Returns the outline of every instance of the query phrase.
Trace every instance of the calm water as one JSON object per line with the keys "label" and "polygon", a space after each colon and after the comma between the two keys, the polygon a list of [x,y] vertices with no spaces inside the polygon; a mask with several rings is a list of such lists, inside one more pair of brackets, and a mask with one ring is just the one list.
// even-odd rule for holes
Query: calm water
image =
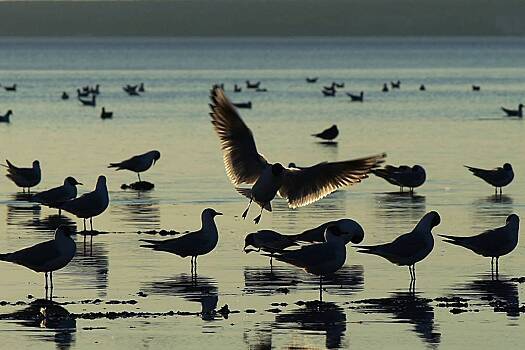
{"label": "calm water", "polygon": [[[244,234],[263,227],[293,234],[335,218],[348,217],[358,220],[366,230],[365,243],[382,243],[410,230],[424,213],[436,209],[443,218],[435,233],[469,235],[503,224],[507,214],[524,212],[525,130],[522,121],[503,118],[499,106],[517,106],[525,92],[525,41],[516,39],[296,40],[39,40],[1,39],[0,44],[0,84],[18,83],[17,93],[0,92],[0,113],[13,109],[12,124],[0,126],[0,156],[23,166],[40,159],[44,178],[35,192],[60,184],[70,174],[85,184],[80,192],[91,190],[99,173],[108,176],[111,207],[93,222],[96,229],[109,233],[95,237],[91,246],[77,236],[78,254],[69,266],[55,274],[55,301],[68,312],[81,315],[75,321],[45,323],[34,317],[28,296],[44,298],[43,277],[27,269],[6,263],[0,264],[1,283],[0,328],[3,345],[19,348],[146,348],[211,346],[230,349],[305,348],[461,348],[467,342],[475,348],[516,347],[525,341],[522,299],[524,285],[510,280],[524,275],[524,240],[513,254],[500,260],[500,282],[490,281],[490,261],[437,240],[433,253],[418,266],[417,295],[408,295],[409,272],[378,257],[358,255],[349,246],[346,266],[327,283],[323,306],[306,302],[318,299],[317,279],[297,269],[278,263],[271,273],[266,258],[242,252]],[[397,195],[394,187],[374,177],[305,208],[290,211],[283,200],[275,201],[273,214],[265,213],[259,226],[239,218],[247,202],[236,193],[226,177],[217,138],[208,119],[208,95],[211,84],[222,81],[234,102],[252,101],[254,109],[240,111],[254,133],[261,152],[271,160],[308,165],[323,160],[341,160],[387,151],[389,163],[423,164],[429,179],[414,198]],[[216,251],[199,259],[198,285],[191,284],[189,262],[169,254],[149,251],[139,247],[140,231],[156,229],[197,230],[201,211],[210,206],[226,214],[217,220],[221,237]],[[57,224],[56,211],[21,201],[15,186],[4,177],[0,178],[0,251],[15,250],[49,238]],[[143,178],[156,184],[155,190],[144,193],[120,190],[121,184],[135,181],[135,174],[107,169],[107,164],[152,149],[161,150],[162,158]],[[494,200],[491,188],[469,174],[461,165],[492,167],[511,162],[517,175],[500,200]],[[115,112],[114,120],[100,120],[98,108],[82,107],[75,99],[60,101],[61,91],[73,93],[78,86],[101,83],[99,105]],[[320,88],[334,80],[346,82],[345,91],[365,91],[366,103],[350,103],[343,93],[335,98],[322,98]],[[341,131],[337,147],[319,145],[309,135],[336,123]],[[231,93],[233,83],[259,79],[269,92]],[[134,99],[125,95],[120,86],[144,81],[148,92]],[[197,315],[203,306],[215,304],[234,310],[227,319],[220,315]],[[468,305],[457,315],[437,298],[460,296]],[[379,92],[383,82],[401,79],[402,89],[386,94]],[[116,319],[87,314],[112,311],[146,314],[118,314]],[[305,76],[320,76],[319,84],[305,84]],[[471,84],[482,85],[479,93],[470,92]],[[82,227],[78,219],[68,215],[68,221]],[[417,91],[422,82],[428,87],[426,92]]]}

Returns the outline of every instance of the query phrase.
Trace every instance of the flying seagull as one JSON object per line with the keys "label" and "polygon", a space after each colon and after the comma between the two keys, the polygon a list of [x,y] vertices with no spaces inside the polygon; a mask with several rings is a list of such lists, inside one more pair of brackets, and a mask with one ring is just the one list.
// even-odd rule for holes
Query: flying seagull
{"label": "flying seagull", "polygon": [[[277,194],[287,199],[289,208],[297,208],[318,201],[341,187],[356,184],[367,178],[369,172],[383,162],[386,154],[380,154],[358,159],[338,162],[324,162],[300,169],[296,168],[285,168],[279,163],[269,163],[257,150],[252,132],[242,120],[236,109],[220,88],[214,87],[211,92],[210,114],[214,128],[220,138],[223,157],[227,175],[239,193],[250,199],[250,203],[242,215],[245,218],[253,200],[261,207],[261,212],[253,222],[258,223],[261,217],[263,209],[271,211],[271,202]],[[253,185],[251,189],[236,187],[243,183]]]}

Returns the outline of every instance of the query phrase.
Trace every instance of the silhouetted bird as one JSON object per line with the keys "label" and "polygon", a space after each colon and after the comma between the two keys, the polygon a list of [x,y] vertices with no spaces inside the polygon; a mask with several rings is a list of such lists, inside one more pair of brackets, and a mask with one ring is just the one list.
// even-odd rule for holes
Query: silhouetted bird
{"label": "silhouetted bird", "polygon": [[323,86],[323,90],[328,91],[334,91],[336,90],[336,86],[335,82],[331,82],[333,83],[329,86]]}
{"label": "silhouetted bird", "polygon": [[355,246],[360,249],[356,252],[381,256],[391,262],[400,266],[408,266],[412,281],[416,279],[415,264],[428,256],[433,249],[434,245],[434,241],[431,230],[436,226],[440,224],[440,217],[437,212],[433,211],[425,215],[411,232],[400,236],[390,243],[368,246]]}
{"label": "silhouetted bird", "polygon": [[145,89],[144,84],[145,83],[141,82],[138,89],[139,92],[145,92]]}
{"label": "silhouetted bird", "polygon": [[77,97],[87,97],[91,94],[89,90],[87,91],[82,92],[80,89],[77,89]]}
{"label": "silhouetted bird", "polygon": [[391,85],[392,89],[400,89],[401,82],[399,80],[396,82],[391,82]]}
{"label": "silhouetted bird", "polygon": [[326,129],[320,133],[310,135],[312,136],[323,139],[324,140],[332,140],[336,138],[339,134],[339,131],[336,125],[335,124],[328,128]]}
{"label": "silhouetted bird", "polygon": [[136,85],[130,86],[132,85],[127,85],[123,87],[123,90],[130,96],[140,96],[140,95],[137,90],[138,86]]}
{"label": "silhouetted bird", "polygon": [[[212,124],[220,139],[224,162],[227,174],[233,184],[237,186],[243,183],[253,184],[252,188],[237,188],[238,192],[247,197],[261,206],[261,214],[255,218],[254,222],[259,223],[263,208],[271,212],[271,202],[277,193],[288,200],[289,207],[294,208],[307,205],[321,199],[341,187],[358,183],[368,176],[369,171],[384,162],[385,154],[371,156],[360,159],[331,163],[323,162],[313,166],[301,169],[284,168],[280,163],[270,163],[257,151],[254,139],[251,131],[243,121],[235,108],[221,89],[213,89],[211,93],[211,112]],[[242,215],[244,219],[249,211],[250,204]]]}
{"label": "silhouetted bird", "polygon": [[63,100],[67,100],[69,99],[69,95],[68,93],[64,91],[61,96],[62,101]]}
{"label": "silhouetted bird", "polygon": [[425,85],[421,84],[419,88],[420,91],[426,91],[426,89]]}
{"label": "silhouetted bird", "polygon": [[118,163],[110,163],[109,168],[118,168],[115,170],[127,170],[131,171],[136,172],[138,176],[139,182],[141,182],[140,173],[148,170],[152,166],[160,159],[160,151],[154,150],[138,155],[134,156],[128,159]]}
{"label": "silhouetted bird", "polygon": [[5,115],[0,115],[0,123],[10,123],[10,117],[13,113],[12,110],[8,110]]}
{"label": "silhouetted bird", "polygon": [[316,83],[318,81],[318,77],[307,77],[306,80],[307,83]]}
{"label": "silhouetted bird", "polygon": [[17,91],[17,84],[13,84],[12,86],[4,86],[5,91],[8,91],[13,92]]}
{"label": "silhouetted bird", "polygon": [[242,88],[236,84],[234,86],[234,92],[235,92],[237,93],[242,91]]}
{"label": "silhouetted bird", "polygon": [[496,274],[499,269],[499,257],[506,255],[513,251],[516,247],[518,243],[519,225],[519,218],[516,214],[512,214],[507,217],[505,226],[500,227],[488,230],[476,236],[464,237],[445,235],[438,235],[445,238],[445,242],[461,246],[470,250],[479,255],[486,257],[491,257],[491,266],[494,271],[494,257],[496,260]]}
{"label": "silhouetted bird", "polygon": [[102,107],[102,109],[100,117],[103,119],[111,119],[113,116],[113,112],[107,111],[106,112],[105,107]]}
{"label": "silhouetted bird", "polygon": [[503,107],[501,107],[502,111],[504,111],[508,117],[523,117],[523,104],[520,103],[517,110],[508,109]]}
{"label": "silhouetted bird", "polygon": [[82,99],[81,97],[78,97],[78,99],[81,103],[84,106],[88,106],[95,107],[96,105],[96,95],[91,95],[91,99],[89,100]]}
{"label": "silhouetted bird", "polygon": [[403,187],[408,187],[411,193],[413,192],[413,189],[422,185],[423,185],[426,179],[426,173],[424,168],[419,165],[415,165],[411,167],[406,165],[402,165],[398,167],[390,165],[386,165],[384,168],[371,170],[375,175],[384,179],[388,182],[392,184],[400,187],[400,191],[403,192]]}
{"label": "silhouetted bird", "polygon": [[351,93],[347,92],[346,94],[351,98],[351,101],[356,102],[363,102],[364,98],[364,93],[362,90],[359,95],[355,95]]}
{"label": "silhouetted bird", "polygon": [[91,94],[98,95],[100,94],[100,85],[98,84],[97,83],[93,89],[93,87],[89,87],[89,90]]}
{"label": "silhouetted bird", "polygon": [[250,102],[252,101],[248,102],[233,103],[234,106],[238,108],[247,109],[251,109],[252,107],[252,103]]}
{"label": "silhouetted bird", "polygon": [[335,97],[336,95],[336,90],[322,90],[323,95],[326,97]]}
{"label": "silhouetted bird", "polygon": [[344,82],[342,83],[333,82],[333,86],[335,86],[337,88],[343,88],[345,87],[345,83]]}
{"label": "silhouetted bird", "polygon": [[388,87],[386,83],[383,84],[382,92],[387,92],[389,91]]}
{"label": "silhouetted bird", "polygon": [[59,209],[59,216],[61,213],[61,209],[59,208],[63,203],[72,199],[76,198],[77,194],[77,190],[76,185],[83,185],[74,178],[70,176],[65,179],[63,185],[41,192],[31,197],[31,201],[39,203],[50,207]]}
{"label": "silhouetted bird", "polygon": [[5,176],[8,178],[24,191],[26,187],[30,194],[30,188],[35,186],[39,184],[41,180],[41,172],[40,165],[38,160],[33,161],[31,168],[21,168],[17,167],[7,160],[6,161],[7,165],[1,165],[7,168],[8,174]]}
{"label": "silhouetted bird", "polygon": [[[256,89],[260,87],[261,82],[259,81],[255,83],[253,83],[248,80],[246,82],[246,87],[250,89]],[[223,89],[224,89],[224,87],[220,87]]]}
{"label": "silhouetted bird", "polygon": [[495,187],[495,192],[497,196],[498,187],[500,190],[500,195],[502,192],[502,187],[504,187],[511,183],[514,177],[514,173],[511,164],[506,163],[501,167],[496,168],[490,170],[472,167],[464,165],[466,168],[473,173],[473,175],[478,177],[482,179],[489,184]]}
{"label": "silhouetted bird", "polygon": [[472,86],[472,90],[475,91],[480,91],[481,88],[479,87],[481,86],[473,85]]}

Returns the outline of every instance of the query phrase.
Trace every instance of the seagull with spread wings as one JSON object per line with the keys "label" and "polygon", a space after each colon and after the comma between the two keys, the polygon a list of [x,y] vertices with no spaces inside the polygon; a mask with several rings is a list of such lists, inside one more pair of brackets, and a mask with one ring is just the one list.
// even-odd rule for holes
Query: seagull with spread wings
{"label": "seagull with spread wings", "polygon": [[256,202],[261,208],[261,212],[253,222],[258,223],[261,217],[263,209],[271,211],[271,202],[278,192],[281,197],[287,199],[290,208],[305,206],[323,198],[341,187],[358,183],[367,178],[370,171],[384,162],[385,153],[358,159],[338,162],[323,162],[306,168],[285,168],[279,163],[269,163],[257,150],[252,132],[243,121],[235,108],[222,89],[215,87],[211,92],[210,114],[214,128],[220,138],[226,172],[234,187],[244,183],[254,186],[250,188],[236,188],[239,193],[250,199],[250,203],[242,215],[245,219],[252,202]]}

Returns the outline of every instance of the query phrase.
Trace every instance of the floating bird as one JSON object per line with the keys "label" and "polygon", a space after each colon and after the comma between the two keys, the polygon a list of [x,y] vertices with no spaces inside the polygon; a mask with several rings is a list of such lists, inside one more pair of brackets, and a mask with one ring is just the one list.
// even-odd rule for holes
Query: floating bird
{"label": "floating bird", "polygon": [[100,94],[100,85],[98,84],[97,83],[93,89],[93,87],[89,87],[88,89],[91,94],[98,95]]}
{"label": "floating bird", "polygon": [[197,274],[197,258],[198,256],[207,254],[214,250],[218,242],[218,230],[214,220],[215,216],[223,214],[209,208],[203,210],[201,217],[201,229],[197,231],[188,233],[180,237],[164,240],[157,240],[141,239],[140,241],[148,243],[148,245],[141,245],[141,247],[150,248],[154,250],[167,252],[175,254],[183,258],[189,256],[191,257],[191,270],[192,276]]}
{"label": "floating bird", "polygon": [[488,230],[478,235],[467,237],[462,237],[446,235],[438,235],[445,238],[445,242],[461,246],[470,250],[479,255],[486,257],[491,257],[491,263],[492,271],[494,271],[494,258],[496,261],[496,274],[498,274],[499,266],[499,258],[513,251],[516,247],[518,243],[519,223],[519,218],[516,214],[512,214],[507,217],[505,226],[500,227]]}
{"label": "floating bird", "polygon": [[249,102],[233,103],[234,106],[238,108],[249,109],[253,108],[252,107],[252,104],[250,100]]}
{"label": "floating bird", "polygon": [[272,256],[277,260],[290,264],[303,269],[309,273],[319,276],[319,286],[320,300],[322,300],[322,282],[323,276],[331,275],[341,268],[344,264],[346,260],[346,245],[349,240],[344,232],[340,231],[337,226],[327,226],[325,233],[325,242],[306,245],[302,246],[298,249],[283,250],[277,251],[271,254],[263,254],[268,256]]}
{"label": "floating bird", "polygon": [[242,91],[242,88],[236,84],[234,86],[234,92],[237,93]]}
{"label": "floating bird", "polygon": [[384,83],[383,85],[382,92],[388,92],[389,90],[387,84],[388,83]]}
{"label": "floating bird", "polygon": [[326,97],[335,97],[336,95],[336,90],[322,90],[323,95]]}
{"label": "floating bird", "polygon": [[13,92],[17,91],[17,84],[13,84],[12,86],[4,86],[5,91],[8,91]]}
{"label": "floating bird", "polygon": [[105,107],[102,107],[101,116],[100,114],[101,119],[111,119],[113,116],[113,112],[107,111],[106,112]]}
{"label": "floating bird", "polygon": [[118,168],[115,170],[129,170],[137,173],[139,181],[141,182],[140,173],[146,171],[160,159],[160,151],[154,150],[138,155],[134,156],[128,159],[118,163],[110,163],[109,168]]}
{"label": "floating bird", "polygon": [[391,85],[392,89],[400,89],[401,82],[399,80],[396,82],[391,82]]}
{"label": "floating bird", "polygon": [[475,91],[480,91],[480,89],[481,89],[479,85],[472,85],[472,90]]}
{"label": "floating bird", "polygon": [[89,100],[82,99],[81,97],[78,97],[78,99],[81,103],[84,106],[88,106],[95,107],[96,105],[96,95],[91,95],[91,99]]}
{"label": "floating bird", "polygon": [[89,88],[87,88],[87,90],[82,91],[79,89],[77,89],[77,97],[87,97],[91,94],[89,90]]}
{"label": "floating bird", "polygon": [[328,91],[335,91],[336,89],[336,84],[335,82],[331,82],[333,83],[329,86],[323,86],[323,90]]}
{"label": "floating bird", "polygon": [[10,123],[10,117],[13,113],[12,110],[8,110],[5,115],[0,115],[0,123]]}
{"label": "floating bird", "polygon": [[101,214],[106,210],[109,205],[109,196],[106,181],[106,176],[100,175],[97,180],[97,183],[94,191],[84,194],[79,197],[66,202],[58,206],[59,209],[62,209],[78,217],[83,219],[84,227],[84,231],[86,231],[86,219],[90,220],[91,231],[93,231],[92,218]]}
{"label": "floating bird", "polygon": [[211,117],[214,128],[220,138],[226,172],[231,182],[236,186],[243,183],[253,184],[252,188],[237,188],[238,192],[250,199],[250,203],[242,215],[244,219],[253,200],[261,206],[261,214],[254,219],[255,223],[259,222],[263,209],[271,211],[271,202],[277,193],[288,200],[289,207],[294,208],[307,205],[323,198],[329,194],[344,186],[356,184],[368,177],[368,173],[384,161],[386,154],[380,154],[359,159],[337,162],[323,162],[310,167],[299,169],[284,168],[280,163],[269,163],[257,150],[252,132],[246,125],[222,89],[213,89],[211,93]]}
{"label": "floating bird", "polygon": [[511,183],[514,177],[514,173],[511,164],[505,163],[503,167],[499,167],[490,170],[477,168],[464,165],[466,168],[473,173],[473,175],[478,177],[482,179],[489,184],[495,187],[495,193],[497,196],[498,188],[500,189],[500,196],[502,193],[502,187],[504,187]]}
{"label": "floating bird", "polygon": [[30,188],[35,186],[39,184],[41,180],[41,172],[40,165],[38,160],[33,161],[31,168],[21,168],[17,167],[7,160],[6,161],[7,165],[1,165],[7,168],[8,173],[6,176],[25,192],[25,188],[27,188],[30,194]]}
{"label": "floating bird", "polygon": [[400,236],[393,241],[385,244],[369,246],[356,246],[359,250],[356,252],[378,255],[399,266],[408,266],[412,281],[416,279],[415,264],[429,255],[432,250],[434,245],[434,241],[431,230],[441,222],[438,212],[432,211],[423,216],[423,217],[411,232]]}
{"label": "floating bird", "polygon": [[[255,83],[253,83],[248,80],[246,82],[246,87],[249,89],[256,89],[260,87],[261,82],[259,81]],[[221,87],[222,89],[224,88],[222,87]]]}
{"label": "floating bird", "polygon": [[140,95],[137,91],[138,85],[132,85],[134,86],[127,84],[129,85],[124,86],[123,89],[129,96],[140,96]]}
{"label": "floating bird", "polygon": [[31,197],[31,201],[39,203],[50,207],[59,209],[59,216],[61,215],[61,211],[60,206],[67,201],[76,198],[77,194],[77,190],[76,185],[83,185],[74,178],[70,176],[64,180],[63,185],[41,192]]}
{"label": "floating bird", "polygon": [[269,91],[265,88],[256,88],[255,91],[258,92],[266,92]]}
{"label": "floating bird", "polygon": [[345,87],[345,83],[343,83],[345,82],[341,83],[334,82],[332,83],[334,87],[340,88],[344,88]]}
{"label": "floating bird", "polygon": [[508,109],[503,107],[501,107],[502,111],[504,111],[508,117],[518,117],[522,118],[523,116],[523,104],[520,103],[517,110]]}
{"label": "floating bird", "polygon": [[307,77],[306,80],[307,83],[316,83],[318,81],[318,77]]}
{"label": "floating bird", "polygon": [[421,84],[419,88],[420,91],[426,91],[426,88],[424,84]]}
{"label": "floating bird", "polygon": [[69,99],[69,95],[68,93],[64,91],[61,96],[62,101],[63,100],[67,100]]}
{"label": "floating bird", "polygon": [[411,167],[406,165],[402,165],[398,167],[390,165],[386,165],[384,168],[371,170],[375,175],[384,179],[388,182],[392,184],[400,187],[400,191],[403,192],[403,187],[408,187],[410,192],[413,193],[413,189],[422,185],[423,185],[426,179],[426,173],[424,168],[419,165],[415,165]]}
{"label": "floating bird", "polygon": [[145,92],[145,89],[144,84],[145,83],[141,82],[138,88],[138,91],[141,92]]}
{"label": "floating bird", "polygon": [[36,272],[45,272],[45,287],[47,296],[48,282],[48,272],[50,276],[51,291],[53,288],[52,272],[60,269],[68,265],[75,255],[76,251],[76,246],[75,242],[70,236],[73,232],[66,226],[61,226],[56,229],[54,239],[26,248],[10,253],[0,254],[0,260],[12,263],[26,267]]}
{"label": "floating bird", "polygon": [[364,93],[362,90],[359,95],[357,95],[350,93],[347,92],[346,94],[351,98],[351,101],[356,102],[363,102],[364,98]]}
{"label": "floating bird", "polygon": [[335,124],[328,128],[326,129],[320,133],[310,135],[312,136],[323,139],[324,140],[332,140],[336,138],[339,134],[339,131],[336,125]]}

